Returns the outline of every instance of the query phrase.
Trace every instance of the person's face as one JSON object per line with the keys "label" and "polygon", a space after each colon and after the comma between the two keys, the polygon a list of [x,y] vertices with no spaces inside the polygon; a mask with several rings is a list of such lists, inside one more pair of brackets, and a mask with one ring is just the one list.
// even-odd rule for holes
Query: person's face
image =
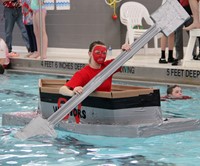
{"label": "person's face", "polygon": [[172,94],[171,94],[173,98],[182,98],[182,91],[181,87],[175,87],[172,92]]}
{"label": "person's face", "polygon": [[102,45],[95,45],[93,49],[92,50],[92,54],[94,61],[98,64],[103,64],[106,58],[107,53],[107,49],[106,46]]}

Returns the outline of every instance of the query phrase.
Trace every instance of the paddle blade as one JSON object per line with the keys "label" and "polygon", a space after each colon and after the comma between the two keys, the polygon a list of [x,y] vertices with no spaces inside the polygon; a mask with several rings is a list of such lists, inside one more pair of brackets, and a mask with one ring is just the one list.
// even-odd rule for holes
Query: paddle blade
{"label": "paddle blade", "polygon": [[24,140],[35,136],[42,135],[47,135],[52,137],[56,137],[57,135],[53,127],[48,121],[44,119],[40,116],[37,117],[31,120],[29,124],[27,125],[22,129],[15,134],[15,137],[19,139]]}

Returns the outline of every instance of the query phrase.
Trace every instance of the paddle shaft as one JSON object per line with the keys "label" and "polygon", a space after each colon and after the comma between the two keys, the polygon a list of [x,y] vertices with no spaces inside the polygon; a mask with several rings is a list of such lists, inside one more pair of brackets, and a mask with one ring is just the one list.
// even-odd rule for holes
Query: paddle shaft
{"label": "paddle shaft", "polygon": [[105,81],[111,75],[134,55],[147,43],[156,35],[161,31],[161,28],[157,27],[157,25],[155,24],[147,30],[144,34],[131,45],[131,50],[129,51],[124,51],[114,60],[103,70],[87,83],[83,88],[83,93],[79,95],[75,95],[69,100],[60,108],[53,114],[48,118],[48,120],[51,125],[55,125],[59,122],[68,114],[80,103]]}

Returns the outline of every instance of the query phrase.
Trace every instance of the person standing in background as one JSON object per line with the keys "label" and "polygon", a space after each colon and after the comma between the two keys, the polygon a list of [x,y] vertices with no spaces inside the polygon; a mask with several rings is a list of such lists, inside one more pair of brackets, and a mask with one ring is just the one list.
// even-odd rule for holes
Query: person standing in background
{"label": "person standing in background", "polygon": [[[161,58],[159,59],[159,63],[161,64],[172,63],[174,60],[173,56],[174,42],[174,33],[170,34],[167,38],[165,35],[162,35],[161,40]],[[168,61],[166,61],[166,47],[168,43]],[[165,0],[163,0],[162,3],[163,4],[167,1]]]}
{"label": "person standing in background", "polygon": [[4,69],[6,69],[10,63],[10,61],[8,55],[8,50],[7,46],[5,42],[1,37],[0,40],[0,74],[3,74],[4,73]]}
{"label": "person standing in background", "polygon": [[28,35],[30,47],[30,55],[29,53],[27,57],[31,57],[35,51],[36,53],[37,51],[37,47],[36,40],[33,28],[33,10],[30,8],[31,0],[22,0],[22,6],[23,22],[24,24]]}
{"label": "person standing in background", "polygon": [[[31,0],[31,8],[33,11],[33,21],[34,33],[36,38],[37,48],[38,52],[33,56],[31,57],[36,58],[46,59],[47,57],[48,38],[47,36],[46,29],[46,20],[45,22],[46,16],[46,10],[44,5],[44,1],[42,0]],[[42,17],[40,21],[40,11],[42,12],[41,15]],[[39,32],[42,31],[41,33]],[[42,38],[42,43],[41,41]],[[42,33],[42,37],[41,35]]]}
{"label": "person standing in background", "polygon": [[[176,54],[176,58],[172,64],[174,66],[175,66],[179,65],[181,60],[182,60],[184,56],[183,43],[183,29],[184,25],[186,27],[192,24],[193,20],[192,16],[191,18],[190,16],[190,19],[189,19],[175,31],[175,46]],[[192,13],[188,0],[178,0],[179,2],[187,12],[191,17],[192,14]],[[195,58],[196,54],[196,44],[195,47],[193,51],[193,55]],[[187,30],[187,32],[189,36],[189,32]],[[200,38],[198,38],[198,42],[200,39]]]}
{"label": "person standing in background", "polygon": [[[160,64],[171,63],[174,61],[173,55],[174,43],[174,33],[171,34],[167,37],[163,35],[161,38],[161,59],[160,57],[159,62]],[[166,52],[166,46],[168,42],[168,61],[166,61],[166,54],[165,56]]]}
{"label": "person standing in background", "polygon": [[200,25],[199,14],[199,0],[189,0],[189,4],[192,11],[193,21],[193,23],[187,27],[183,28],[186,30],[199,29],[200,29]]}
{"label": "person standing in background", "polygon": [[12,35],[15,23],[17,23],[18,26],[21,32],[23,40],[24,40],[26,47],[29,53],[30,49],[30,48],[28,36],[24,25],[22,19],[22,14],[21,3],[16,0],[10,1],[12,0],[1,0],[3,3],[4,7],[4,11],[5,27],[5,37],[6,37],[5,41],[7,45],[9,53],[9,57],[15,57],[20,55],[12,51]]}

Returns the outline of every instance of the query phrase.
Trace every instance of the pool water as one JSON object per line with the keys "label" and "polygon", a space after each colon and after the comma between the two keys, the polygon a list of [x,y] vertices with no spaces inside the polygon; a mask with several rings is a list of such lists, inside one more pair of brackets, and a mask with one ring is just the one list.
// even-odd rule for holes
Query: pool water
{"label": "pool water", "polygon": [[[0,123],[0,165],[7,165],[40,166],[49,165],[56,166],[60,165],[79,166],[119,166],[123,165],[146,166],[175,166],[198,166],[200,162],[200,131],[192,131],[146,138],[120,138],[97,136],[89,136],[67,132],[57,131],[58,135],[56,139],[45,137],[32,138],[25,141],[18,140],[12,136],[18,131],[19,127],[13,126],[2,126]],[[0,77],[0,122],[2,119],[2,114],[4,113],[31,110],[37,109],[38,101],[38,78],[57,78],[54,76],[28,74],[9,73]],[[200,101],[199,88],[188,87],[184,87],[183,92],[185,95],[192,96],[193,99],[189,100],[163,101],[161,104],[164,116],[200,118]],[[160,88],[161,95],[164,95],[167,87],[163,85],[155,85],[149,84],[145,86]],[[135,85],[141,85],[138,83],[131,83]]]}

